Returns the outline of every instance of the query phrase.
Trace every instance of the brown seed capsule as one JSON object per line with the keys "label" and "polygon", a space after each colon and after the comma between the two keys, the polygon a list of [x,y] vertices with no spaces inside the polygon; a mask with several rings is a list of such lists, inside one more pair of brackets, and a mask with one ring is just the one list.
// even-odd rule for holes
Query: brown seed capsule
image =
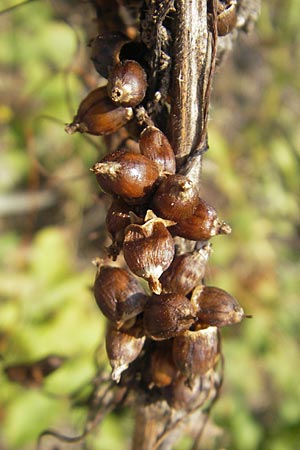
{"label": "brown seed capsule", "polygon": [[153,200],[153,209],[158,215],[164,218],[176,221],[182,220],[188,217],[192,216],[199,202],[199,197],[198,190],[192,182],[184,176],[179,174],[175,174],[168,177],[163,181],[155,193]]}
{"label": "brown seed capsule", "polygon": [[172,338],[179,335],[184,331],[190,328],[195,319],[195,311],[191,302],[184,296],[177,294],[163,294],[159,295],[153,295],[149,301],[148,301],[144,311],[144,325],[145,333],[154,340],[163,340]]}
{"label": "brown seed capsule", "polygon": [[208,327],[208,328],[192,331],[187,330],[181,335],[174,338],[172,351],[174,363],[184,376],[185,376],[189,379],[196,375],[204,375],[209,370],[213,368],[217,361],[219,354],[219,347],[217,327]]}
{"label": "brown seed capsule", "polygon": [[105,156],[100,162],[95,164],[91,170],[96,174],[98,183],[103,190],[108,193],[119,195],[129,204],[139,204],[143,202],[151,192],[159,176],[157,165],[155,163],[144,156],[139,154],[126,152],[122,150],[118,150]]}
{"label": "brown seed capsule", "polygon": [[186,295],[193,290],[196,285],[200,284],[205,274],[206,263],[211,252],[211,245],[207,244],[202,248],[189,253],[183,254],[175,257],[171,265],[162,275],[159,280],[162,286],[162,292],[167,293],[175,292],[179,294]]}
{"label": "brown seed capsule", "polygon": [[110,364],[113,370],[112,373],[112,379],[118,383],[120,380],[122,372],[126,370],[131,362],[132,362],[138,357],[142,350],[146,338],[140,332],[140,326],[139,324],[128,330],[119,330],[111,325],[108,328],[106,335],[106,349]]}
{"label": "brown seed capsule", "polygon": [[172,234],[188,239],[198,241],[207,240],[216,235],[221,234],[230,234],[231,228],[229,225],[219,219],[215,209],[199,197],[197,206],[192,216],[177,221],[177,223],[170,230]]}
{"label": "brown seed capsule", "polygon": [[199,286],[194,289],[192,296],[191,301],[197,310],[197,319],[199,323],[218,327],[230,325],[240,322],[245,316],[243,309],[238,303],[237,300],[228,293],[220,288],[208,286]]}
{"label": "brown seed capsule", "polygon": [[236,11],[237,4],[236,0],[231,0],[225,5],[220,1],[218,2],[217,19],[217,28],[219,36],[223,36],[229,33],[233,30],[236,25],[237,21],[237,9]]}
{"label": "brown seed capsule", "polygon": [[122,106],[116,106],[107,95],[106,88],[105,86],[96,89],[90,92],[81,103],[75,116],[72,123],[66,126],[65,130],[68,134],[72,134],[75,132],[88,133],[94,135],[107,135],[115,132],[125,125],[133,116],[132,108],[126,108]]}
{"label": "brown seed capsule", "polygon": [[124,322],[136,316],[143,311],[148,298],[145,294],[138,282],[133,275],[126,270],[119,268],[99,264],[94,286],[94,295],[98,306],[104,315],[119,329],[124,323]]}
{"label": "brown seed capsule", "polygon": [[147,280],[152,291],[159,294],[161,291],[161,286],[158,279],[162,274],[170,265],[174,257],[175,249],[173,239],[166,227],[170,224],[169,222],[151,215],[149,211],[145,218],[146,222],[144,225],[132,224],[127,227],[125,233],[123,247],[124,257],[131,271],[137,275]]}
{"label": "brown seed capsule", "polygon": [[172,356],[172,340],[165,340],[167,341],[157,342],[155,348],[151,351],[150,364],[150,387],[155,386],[161,388],[171,384],[176,375],[178,371],[174,363]]}
{"label": "brown seed capsule", "polygon": [[109,74],[109,67],[111,67],[119,61],[119,54],[122,47],[125,43],[129,42],[128,37],[121,33],[107,33],[99,35],[90,42],[91,50],[91,59],[98,73],[105,78],[108,78]]}
{"label": "brown seed capsule", "polygon": [[147,86],[147,79],[145,71],[139,63],[133,60],[126,60],[115,65],[112,69],[109,76],[108,81],[107,89],[109,97],[116,103],[125,106],[133,107],[138,105],[145,97]]}
{"label": "brown seed capsule", "polygon": [[168,386],[164,390],[164,396],[170,407],[175,409],[187,411],[193,411],[197,408],[201,406],[207,397],[207,393],[203,392],[201,380],[201,376],[195,377],[192,383],[188,383],[188,380],[183,375],[178,375],[174,381]]}
{"label": "brown seed capsule", "polygon": [[174,153],[172,148],[166,136],[157,128],[153,126],[149,126],[144,129],[140,136],[139,142],[140,150],[143,155],[156,162],[159,168],[160,175],[167,174],[175,174],[176,168],[176,162]]}
{"label": "brown seed capsule", "polygon": [[113,257],[113,260],[115,260],[122,248],[124,237],[124,232],[126,227],[131,223],[130,212],[133,209],[128,205],[121,199],[115,198],[112,203],[107,213],[106,218],[106,225],[107,229],[111,236],[112,240],[112,244],[109,248],[109,255]]}

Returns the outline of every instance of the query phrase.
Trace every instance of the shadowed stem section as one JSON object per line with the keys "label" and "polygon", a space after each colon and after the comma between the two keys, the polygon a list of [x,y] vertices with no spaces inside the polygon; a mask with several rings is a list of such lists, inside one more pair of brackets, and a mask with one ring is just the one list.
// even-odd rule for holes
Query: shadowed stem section
{"label": "shadowed stem section", "polygon": [[204,123],[204,101],[206,85],[206,75],[210,66],[209,56],[211,53],[209,46],[207,16],[207,0],[180,0],[175,3],[176,12],[174,16],[174,23],[172,32],[173,42],[171,82],[171,93],[172,91],[170,122],[170,140],[179,163],[196,150],[201,139]]}

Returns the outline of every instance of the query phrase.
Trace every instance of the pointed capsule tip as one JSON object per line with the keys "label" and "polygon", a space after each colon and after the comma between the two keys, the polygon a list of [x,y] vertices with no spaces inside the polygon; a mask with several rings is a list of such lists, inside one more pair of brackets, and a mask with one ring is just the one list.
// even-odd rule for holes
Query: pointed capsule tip
{"label": "pointed capsule tip", "polygon": [[159,280],[156,278],[152,276],[148,279],[148,283],[150,288],[155,294],[160,295],[162,291],[162,286]]}
{"label": "pointed capsule tip", "polygon": [[227,235],[231,233],[232,232],[232,228],[227,223],[223,222],[222,222],[219,228],[218,233],[219,234],[227,234]]}
{"label": "pointed capsule tip", "polygon": [[78,131],[79,131],[79,129],[80,125],[78,123],[74,122],[73,122],[69,124],[66,124],[64,129],[67,134],[71,135]]}

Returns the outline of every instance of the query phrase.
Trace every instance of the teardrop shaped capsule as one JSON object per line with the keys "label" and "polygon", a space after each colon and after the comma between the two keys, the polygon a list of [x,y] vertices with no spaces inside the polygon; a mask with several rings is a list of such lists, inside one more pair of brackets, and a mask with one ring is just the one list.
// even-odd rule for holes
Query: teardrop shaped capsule
{"label": "teardrop shaped capsule", "polygon": [[149,300],[146,305],[143,316],[144,320],[144,327],[146,335],[155,340],[161,340],[170,339],[183,333],[183,332],[191,327],[195,320],[195,311],[191,302],[184,296],[172,293],[174,294],[169,294],[153,295]]}
{"label": "teardrop shaped capsule", "polygon": [[246,317],[242,308],[236,299],[224,290],[216,287],[208,286],[199,286],[194,289],[191,300],[197,310],[197,319],[198,323],[206,325],[217,326],[217,327],[226,326],[238,323],[245,317]]}
{"label": "teardrop shaped capsule", "polygon": [[211,245],[208,244],[198,250],[180,255],[175,257],[170,266],[162,275],[159,280],[162,286],[162,292],[167,293],[175,292],[179,294],[186,295],[190,293],[195,287],[195,286],[200,284],[205,274],[206,266],[211,250]]}
{"label": "teardrop shaped capsule", "polygon": [[172,234],[182,237],[186,239],[198,241],[207,240],[216,235],[223,234],[231,234],[231,226],[220,220],[215,209],[202,199],[199,198],[197,206],[191,216],[178,220],[176,224],[171,229]]}
{"label": "teardrop shaped capsule", "polygon": [[112,325],[109,326],[106,334],[106,349],[110,364],[113,370],[112,373],[112,379],[118,383],[120,381],[121,375],[140,354],[142,350],[146,338],[141,331],[141,325],[138,323],[128,330],[118,330]]}
{"label": "teardrop shaped capsule", "polygon": [[158,294],[161,292],[161,285],[158,279],[162,274],[170,265],[174,257],[175,249],[173,239],[166,226],[170,223],[155,216],[147,221],[150,212],[146,217],[146,221],[143,225],[133,224],[129,225],[126,229],[124,238],[123,249],[124,257],[127,264],[131,271],[137,275],[147,280],[152,291]]}
{"label": "teardrop shaped capsule", "polygon": [[91,91],[82,101],[74,118],[72,123],[66,125],[65,130],[68,134],[72,134],[75,132],[86,133],[94,135],[106,135],[111,134],[117,131],[131,120],[133,116],[132,108],[128,108],[121,106],[116,106],[108,96],[106,91],[106,87],[104,86]]}
{"label": "teardrop shaped capsule", "polygon": [[206,372],[214,367],[219,357],[219,340],[217,327],[210,327],[194,331],[187,330],[181,335],[174,338],[172,351],[174,363],[183,375],[190,379],[196,375],[204,375]]}
{"label": "teardrop shaped capsule", "polygon": [[151,126],[147,126],[143,131],[140,136],[139,141],[140,150],[143,155],[156,162],[160,171],[160,175],[167,174],[175,174],[176,168],[176,162],[174,152],[166,136],[157,127]]}
{"label": "teardrop shaped capsule", "polygon": [[199,195],[198,190],[192,181],[180,174],[174,174],[164,179],[155,193],[153,199],[153,210],[160,216],[167,219],[176,221],[177,222],[191,217],[199,203]]}
{"label": "teardrop shaped capsule", "polygon": [[147,87],[147,77],[145,71],[139,63],[133,60],[126,60],[123,62],[119,62],[118,64],[114,65],[109,75],[107,89],[109,97],[117,104],[128,107],[134,107],[141,103],[145,96]]}
{"label": "teardrop shaped capsule", "polygon": [[91,169],[95,174],[99,185],[105,192],[121,196],[128,204],[139,204],[144,202],[151,193],[159,176],[157,165],[152,161],[140,154],[128,152],[121,149],[107,155],[98,163],[95,164]]}
{"label": "teardrop shaped capsule", "polygon": [[94,287],[94,294],[97,305],[105,316],[118,328],[119,328],[128,320],[135,317],[143,311],[148,298],[139,284],[137,280],[129,271],[120,268],[103,265],[99,262]]}

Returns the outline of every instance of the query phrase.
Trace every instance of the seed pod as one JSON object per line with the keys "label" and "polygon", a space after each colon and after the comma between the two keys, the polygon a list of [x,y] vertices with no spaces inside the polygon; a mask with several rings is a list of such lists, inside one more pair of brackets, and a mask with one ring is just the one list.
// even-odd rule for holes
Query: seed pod
{"label": "seed pod", "polygon": [[237,300],[228,293],[220,288],[208,286],[199,286],[194,289],[191,300],[197,310],[197,319],[199,323],[218,327],[230,325],[240,322],[244,317],[246,317],[242,308],[238,303]]}
{"label": "seed pod", "polygon": [[94,135],[107,135],[115,132],[125,125],[133,116],[132,108],[126,108],[122,106],[116,106],[107,95],[106,88],[105,86],[96,89],[90,92],[81,103],[75,116],[71,124],[66,125],[65,130],[68,134],[72,134],[75,132],[88,133]]}
{"label": "seed pod", "polygon": [[192,331],[187,330],[181,335],[174,338],[172,351],[174,363],[183,375],[189,379],[196,375],[204,375],[209,370],[213,368],[217,361],[219,354],[218,334],[217,327],[208,327],[208,328]]}
{"label": "seed pod", "polygon": [[177,370],[172,357],[172,340],[165,340],[167,341],[157,342],[155,348],[151,351],[150,366],[150,387],[155,386],[161,388],[166,386],[170,384],[176,376]]}
{"label": "seed pod", "polygon": [[218,218],[216,210],[212,206],[208,205],[205,201],[199,198],[197,206],[192,216],[177,221],[177,223],[171,229],[172,234],[188,239],[198,241],[207,240],[216,235],[221,234],[230,234],[231,230],[230,226]]}
{"label": "seed pod", "polygon": [[193,383],[188,383],[187,378],[179,374],[171,384],[164,389],[164,396],[170,407],[179,410],[184,410],[185,412],[192,411],[201,406],[206,399],[207,395],[205,392],[202,392],[202,388],[201,377],[199,376],[194,378]]}
{"label": "seed pod", "polygon": [[107,90],[109,96],[114,102],[123,106],[132,107],[137,106],[145,97],[147,86],[147,79],[145,71],[139,63],[133,60],[127,60],[117,64],[112,68],[108,80]]}
{"label": "seed pod", "polygon": [[96,174],[98,183],[105,192],[112,194],[119,195],[129,204],[139,204],[143,202],[151,192],[159,175],[158,169],[155,163],[144,156],[139,154],[126,152],[122,150],[118,150],[104,157],[100,162],[95,164],[91,170]]}
{"label": "seed pod", "polygon": [[157,128],[153,126],[147,126],[143,131],[140,136],[139,142],[140,150],[143,155],[156,162],[159,168],[160,175],[165,174],[175,174],[176,168],[176,162],[174,152],[166,136]]}
{"label": "seed pod", "polygon": [[90,42],[91,50],[91,59],[98,73],[105,78],[108,78],[109,74],[109,67],[111,67],[119,61],[119,54],[122,47],[125,43],[129,42],[128,37],[121,33],[107,33],[99,35]]}
{"label": "seed pod", "polygon": [[184,176],[179,174],[175,174],[168,177],[163,181],[155,193],[153,200],[153,210],[160,216],[167,219],[176,221],[176,222],[192,216],[199,202],[199,195],[198,190],[192,182]]}
{"label": "seed pod", "polygon": [[112,379],[118,383],[120,380],[122,372],[126,370],[131,362],[132,362],[138,357],[142,350],[146,338],[140,333],[140,324],[138,324],[129,330],[119,330],[111,325],[108,328],[106,335],[106,349],[110,364],[113,370],[112,373]]}
{"label": "seed pod", "polygon": [[145,294],[135,277],[126,270],[120,268],[107,266],[99,264],[94,286],[94,295],[98,306],[104,315],[119,329],[124,323],[126,321],[136,316],[144,310],[144,307],[148,298]]}
{"label": "seed pod", "polygon": [[177,294],[162,294],[160,295],[153,295],[149,301],[148,301],[144,311],[144,325],[145,333],[154,340],[163,340],[172,338],[179,335],[191,327],[195,319],[195,311],[191,302],[184,296]]}
{"label": "seed pod", "polygon": [[193,290],[195,286],[201,283],[205,274],[206,264],[211,251],[211,245],[208,244],[199,250],[184,254],[175,257],[171,265],[162,275],[159,280],[162,286],[162,292],[167,293],[175,292],[179,294],[186,295]]}
{"label": "seed pod", "polygon": [[147,280],[152,291],[159,294],[161,291],[161,286],[158,279],[161,275],[170,265],[174,257],[175,249],[173,239],[166,227],[170,224],[169,222],[154,216],[148,220],[148,217],[152,215],[148,213],[146,217],[146,222],[144,225],[132,224],[128,226],[125,232],[123,248],[124,257],[131,271],[137,275]]}
{"label": "seed pod", "polygon": [[108,249],[109,255],[113,257],[113,260],[115,260],[122,248],[124,237],[124,231],[127,226],[131,223],[130,214],[129,214],[132,208],[128,205],[121,199],[115,198],[112,203],[107,213],[106,218],[106,225],[107,229],[111,236],[113,243]]}
{"label": "seed pod", "polygon": [[237,21],[237,11],[236,9],[237,5],[236,0],[230,0],[229,3],[225,5],[219,1],[218,9],[217,22],[217,30],[219,36],[223,36],[229,33],[233,30],[236,25]]}

